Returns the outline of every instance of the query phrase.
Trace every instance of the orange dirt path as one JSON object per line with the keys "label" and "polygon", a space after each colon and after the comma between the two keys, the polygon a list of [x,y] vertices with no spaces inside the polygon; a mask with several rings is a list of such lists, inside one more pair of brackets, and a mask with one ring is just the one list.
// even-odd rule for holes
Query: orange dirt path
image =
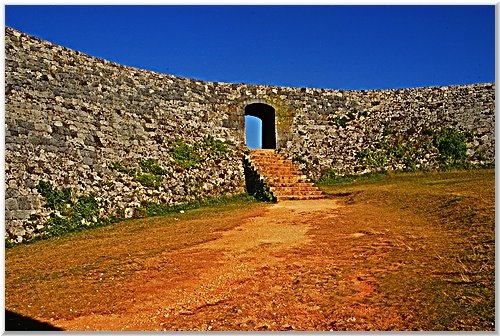
{"label": "orange dirt path", "polygon": [[[311,322],[311,317],[322,313],[307,296],[296,298],[286,297],[282,287],[300,272],[292,271],[304,268],[298,248],[314,243],[314,237],[307,234],[315,224],[334,221],[339,204],[332,200],[282,202],[270,206],[260,215],[246,219],[233,229],[223,232],[221,237],[195,246],[166,253],[155,258],[160,266],[167,259],[175,262],[176,272],[187,273],[183,278],[169,277],[173,264],[168,266],[170,270],[161,270],[139,276],[126,286],[150,294],[146,297],[141,293],[142,299],[130,304],[118,313],[86,315],[67,320],[50,321],[53,325],[70,330],[165,330],[291,329],[296,327],[290,321],[295,320],[298,327]],[[268,281],[275,282],[269,287],[265,286]],[[291,285],[301,280],[293,279]],[[147,263],[155,263],[154,259]]]}
{"label": "orange dirt path", "polygon": [[192,218],[162,217],[121,223],[78,236],[43,242],[8,252],[6,260],[6,308],[66,330],[308,330],[397,330],[420,329],[415,321],[409,297],[418,296],[423,274],[429,273],[428,266],[447,253],[453,235],[429,223],[427,219],[403,210],[395,212],[381,204],[335,199],[288,201],[270,205],[256,205],[220,213],[194,214]]}

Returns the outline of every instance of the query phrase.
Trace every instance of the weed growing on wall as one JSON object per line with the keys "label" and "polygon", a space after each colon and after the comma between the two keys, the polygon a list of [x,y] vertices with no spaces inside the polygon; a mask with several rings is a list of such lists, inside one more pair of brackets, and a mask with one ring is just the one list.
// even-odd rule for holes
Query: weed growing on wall
{"label": "weed growing on wall", "polygon": [[309,161],[308,161],[303,157],[299,155],[296,155],[296,156],[292,158],[292,162],[293,162],[296,164],[300,165],[302,171],[305,175],[309,171],[310,165]]}
{"label": "weed growing on wall", "polygon": [[[46,223],[46,229],[41,236],[23,242],[28,243],[41,239],[65,235],[65,234],[114,223],[124,219],[125,215],[124,209],[118,209],[115,215],[105,218],[99,218],[100,205],[97,199],[94,195],[84,195],[77,197],[74,196],[69,188],[56,189],[50,182],[44,181],[40,181],[36,188],[45,200],[45,208],[52,210]],[[218,206],[241,202],[241,203],[254,202],[257,200],[246,193],[237,194],[237,195],[214,197],[200,198],[193,201],[172,206],[163,204],[151,203],[146,203],[141,207],[137,208],[135,213],[142,214],[140,217],[149,216],[158,216],[210,206]],[[16,245],[12,240],[6,239],[4,244],[8,248]],[[31,220],[39,219],[39,215],[35,215]]]}
{"label": "weed growing on wall", "polygon": [[170,153],[176,164],[186,169],[201,163],[203,156],[214,156],[218,158],[226,156],[232,143],[221,141],[209,135],[203,138],[202,140],[191,145],[181,140],[176,140],[173,144]]}
{"label": "weed growing on wall", "polygon": [[360,163],[371,169],[382,168],[387,165],[403,165],[402,171],[415,171],[421,168],[418,163],[424,161],[430,155],[437,158],[441,168],[445,169],[454,168],[467,168],[467,140],[471,138],[471,134],[452,129],[447,129],[439,132],[432,132],[425,130],[411,142],[390,132],[384,132],[385,136],[380,142],[374,144],[373,148],[364,149],[358,152],[356,157]]}
{"label": "weed growing on wall", "polygon": [[[415,171],[423,169],[420,163],[438,159],[437,160],[441,169],[470,168],[470,163],[467,154],[467,142],[473,140],[473,134],[470,132],[464,132],[453,129],[447,129],[436,132],[425,130],[418,136],[409,141],[391,131],[384,132],[382,140],[368,148],[362,149],[356,153],[356,158],[359,164],[371,170],[390,170]],[[385,128],[389,130],[393,129]]]}
{"label": "weed growing on wall", "polygon": [[138,168],[127,166],[119,162],[115,162],[109,165],[109,169],[110,168],[130,176],[136,181],[140,183],[145,187],[152,188],[157,188],[161,186],[163,182],[163,177],[169,174],[167,170],[161,166],[158,162],[152,159],[148,158],[149,159],[144,159],[139,162],[139,166]]}
{"label": "weed growing on wall", "polygon": [[134,177],[134,180],[138,182],[145,187],[152,188],[157,188],[161,186],[163,181],[163,177],[150,173],[142,173]]}
{"label": "weed growing on wall", "polygon": [[[216,139],[211,136],[206,136],[200,141],[192,145],[188,144],[182,140],[175,140],[171,148],[170,153],[176,164],[185,169],[186,169],[201,163],[203,155],[214,156],[218,158],[225,156],[228,152],[230,143]],[[121,162],[115,162],[109,165],[109,168],[128,175],[145,187],[150,188],[159,188],[163,183],[164,177],[170,174],[168,170],[160,165],[155,159],[147,158],[139,161],[138,168],[129,164],[127,165]]]}
{"label": "weed growing on wall", "polygon": [[353,177],[345,176],[338,174],[338,172],[334,169],[329,169],[315,182],[320,185],[331,185],[338,184],[346,182],[351,182],[355,179]]}
{"label": "weed growing on wall", "polygon": [[[211,157],[220,158],[226,156],[229,151],[229,147],[232,143],[219,140],[209,135],[204,137],[199,141],[191,145],[182,140],[177,140],[173,142],[170,153],[175,163],[183,169],[187,169],[201,163],[203,158]],[[138,182],[144,187],[157,189],[163,185],[164,177],[170,174],[169,170],[165,168],[155,160],[150,158],[140,160],[137,164],[132,163],[126,164],[122,162],[115,162],[109,165],[109,168],[130,176],[133,180]],[[188,194],[197,192],[200,186],[198,182],[194,181],[186,181],[184,187]]]}
{"label": "weed growing on wall", "polygon": [[39,193],[45,198],[46,204],[43,206],[46,208],[56,210],[64,210],[66,204],[70,203],[71,199],[71,188],[63,188],[62,190],[58,190],[54,189],[51,183],[46,181],[40,181],[36,188]]}
{"label": "weed growing on wall", "polygon": [[434,143],[438,151],[438,158],[443,168],[461,168],[466,166],[467,154],[467,137],[473,135],[453,129],[446,129],[435,133]]}
{"label": "weed growing on wall", "polygon": [[184,168],[188,168],[197,164],[200,163],[201,159],[199,155],[196,153],[196,149],[192,146],[188,144],[181,140],[174,141],[174,143],[170,153],[176,164],[177,164]]}
{"label": "weed growing on wall", "polygon": [[158,164],[158,162],[154,160],[149,158],[150,159],[145,159],[140,161],[140,165],[142,172],[151,174],[157,176],[159,176],[168,175],[168,171],[164,168]]}
{"label": "weed growing on wall", "polygon": [[380,146],[385,152],[385,154],[390,161],[395,162],[402,163],[404,166],[403,171],[416,171],[417,169],[416,160],[424,155],[424,151],[421,150],[424,148],[428,149],[427,147],[423,147],[426,142],[420,141],[413,143],[406,142],[399,138],[396,138],[391,144],[385,140],[380,142]]}
{"label": "weed growing on wall", "polygon": [[80,230],[85,227],[101,225],[102,221],[99,218],[99,204],[94,195],[83,195],[75,198],[69,188],[64,188],[60,190],[53,187],[51,183],[46,181],[40,181],[37,187],[37,191],[44,197],[46,202],[44,206],[46,208],[52,210],[47,221],[47,227],[46,236],[58,236],[66,233]]}
{"label": "weed growing on wall", "polygon": [[204,136],[202,143],[203,147],[204,147],[210,151],[210,152],[219,157],[224,156],[228,151],[228,144],[220,140],[215,139],[211,136],[209,135],[205,137]]}
{"label": "weed growing on wall", "polygon": [[360,111],[356,108],[352,108],[354,109],[348,111],[345,116],[339,117],[341,116],[333,116],[329,118],[333,118],[333,123],[339,127],[341,128],[345,128],[349,122],[350,122],[357,119],[361,116],[366,117],[370,114],[369,113],[365,111]]}
{"label": "weed growing on wall", "polygon": [[350,120],[345,117],[334,117],[333,121],[338,127],[342,128],[346,127],[347,123]]}
{"label": "weed growing on wall", "polygon": [[131,176],[135,174],[135,169],[133,168],[127,167],[123,165],[125,164],[118,162],[113,162],[108,166],[109,168],[117,171]]}
{"label": "weed growing on wall", "polygon": [[374,168],[379,168],[384,167],[387,161],[387,157],[386,154],[381,151],[369,149],[363,149],[356,154],[356,158],[363,164],[369,167]]}

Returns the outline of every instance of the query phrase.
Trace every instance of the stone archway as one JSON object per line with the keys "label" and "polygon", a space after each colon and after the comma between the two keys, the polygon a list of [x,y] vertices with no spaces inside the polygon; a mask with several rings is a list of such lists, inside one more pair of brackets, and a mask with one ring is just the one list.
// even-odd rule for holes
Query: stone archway
{"label": "stone archway", "polygon": [[245,106],[245,116],[251,116],[259,118],[262,122],[262,130],[261,134],[262,144],[262,149],[276,149],[276,132],[275,113],[275,109],[270,105],[263,103],[258,102],[256,103],[251,103]]}

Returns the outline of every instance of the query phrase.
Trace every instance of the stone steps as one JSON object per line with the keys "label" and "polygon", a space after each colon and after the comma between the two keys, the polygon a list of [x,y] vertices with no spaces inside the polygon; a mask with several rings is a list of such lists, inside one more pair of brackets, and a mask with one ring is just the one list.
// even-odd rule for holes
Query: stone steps
{"label": "stone steps", "polygon": [[289,189],[304,190],[308,191],[309,190],[317,190],[317,189],[314,185],[310,185],[304,184],[305,185],[298,184],[296,185],[292,184],[288,183],[290,184],[275,184],[270,187],[277,189],[282,189],[284,190]]}
{"label": "stone steps", "polygon": [[279,197],[279,201],[292,200],[305,200],[322,199],[326,197],[324,195],[320,196],[315,196],[317,195],[311,196],[302,196],[304,195],[299,196],[285,195],[286,196],[281,196]]}
{"label": "stone steps", "polygon": [[278,195],[278,197],[287,196],[322,196],[323,194],[321,191],[317,190],[312,191],[296,190],[288,190],[272,189],[270,190]]}
{"label": "stone steps", "polygon": [[252,150],[248,156],[248,160],[252,166],[258,173],[273,195],[276,201],[291,200],[297,200],[320,199],[326,197],[321,190],[320,190],[311,182],[307,178],[291,161],[286,159],[272,150],[264,149],[266,150]]}

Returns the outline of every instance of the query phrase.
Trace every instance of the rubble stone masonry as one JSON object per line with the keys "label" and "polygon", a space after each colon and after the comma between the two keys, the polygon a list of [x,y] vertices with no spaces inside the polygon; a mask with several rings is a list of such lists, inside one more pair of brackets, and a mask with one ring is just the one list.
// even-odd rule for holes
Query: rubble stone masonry
{"label": "rubble stone masonry", "polygon": [[[25,34],[7,27],[5,33],[5,206],[6,238],[16,243],[44,232],[46,219],[50,211],[44,208],[44,199],[37,190],[39,181],[48,181],[58,188],[70,188],[75,195],[95,195],[100,205],[100,216],[106,217],[116,213],[129,218],[143,205],[152,203],[177,204],[211,196],[240,194],[245,190],[243,159],[245,151],[245,105],[256,102],[269,104],[275,108],[277,150],[300,166],[311,178],[316,179],[326,173],[355,174],[388,169],[431,169],[439,166],[439,155],[432,143],[436,133],[448,129],[453,129],[467,135],[467,157],[470,164],[490,164],[494,162],[494,103],[495,85],[491,83],[459,86],[417,88],[413,89],[348,91],[324,89],[298,88],[208,82],[152,72],[124,66],[83,54]],[[162,167],[161,176],[147,175],[154,182],[147,183],[129,172],[148,159]],[[182,161],[186,151],[194,155]]]}

